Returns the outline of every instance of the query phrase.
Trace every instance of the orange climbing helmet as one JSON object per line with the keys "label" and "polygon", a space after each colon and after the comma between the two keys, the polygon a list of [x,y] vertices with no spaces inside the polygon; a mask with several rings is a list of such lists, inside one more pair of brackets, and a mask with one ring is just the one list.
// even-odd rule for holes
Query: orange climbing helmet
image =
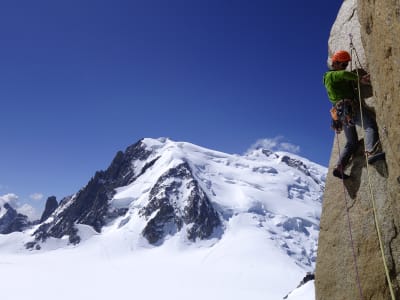
{"label": "orange climbing helmet", "polygon": [[340,51],[335,52],[332,57],[332,63],[335,62],[346,62],[351,61],[351,57],[349,53],[348,52],[343,50],[338,50]]}

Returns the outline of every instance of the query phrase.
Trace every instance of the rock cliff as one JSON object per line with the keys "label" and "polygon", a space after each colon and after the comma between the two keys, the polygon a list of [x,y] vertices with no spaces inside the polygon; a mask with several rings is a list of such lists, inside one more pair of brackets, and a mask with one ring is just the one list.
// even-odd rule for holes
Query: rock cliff
{"label": "rock cliff", "polygon": [[[371,98],[365,100],[366,104],[375,112],[382,146],[386,154],[386,161],[380,161],[367,167],[363,154],[363,145],[361,141],[358,153],[353,159],[348,171],[351,175],[351,179],[346,180],[343,188],[341,181],[331,175],[338,156],[338,142],[342,150],[344,145],[343,133],[334,142],[326,184],[320,226],[319,244],[316,271],[316,299],[323,300],[360,299],[360,287],[363,299],[379,300],[392,299],[385,273],[377,232],[376,224],[381,234],[384,257],[387,265],[395,299],[400,299],[400,239],[399,235],[400,223],[400,70],[400,2],[388,0],[344,0],[329,39],[329,56],[335,51],[341,49],[350,51],[349,42],[349,33],[353,34],[354,43],[362,65],[371,74],[372,90]],[[359,281],[356,276],[355,263],[352,250],[348,220],[351,224],[351,231],[359,276]],[[363,138],[362,130],[358,127],[359,139]],[[347,219],[346,209],[350,215]],[[376,223],[374,216],[376,211]]]}

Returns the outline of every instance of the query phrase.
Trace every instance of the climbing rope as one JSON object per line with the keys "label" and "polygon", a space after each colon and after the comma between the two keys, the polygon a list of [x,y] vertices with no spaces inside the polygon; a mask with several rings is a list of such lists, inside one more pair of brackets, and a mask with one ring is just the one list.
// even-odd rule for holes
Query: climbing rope
{"label": "climbing rope", "polygon": [[[392,145],[389,139],[388,132],[386,127],[383,127],[383,135],[386,139],[388,145],[392,155],[393,155],[398,166],[400,167],[400,161],[396,153],[393,149]],[[354,45],[352,41],[353,36],[351,35],[353,34],[349,34],[350,40],[350,47],[352,54],[354,51],[354,53],[356,57],[356,66],[358,63],[358,66],[362,69],[364,69],[360,61],[358,54]],[[359,93],[359,97],[360,97],[359,101],[361,101],[360,91]],[[351,68],[352,70],[352,61],[350,66]],[[360,88],[358,85],[358,90],[360,90]],[[359,74],[357,72],[357,74],[359,78]],[[357,67],[356,70],[357,71],[358,71]]]}
{"label": "climbing rope", "polygon": [[[385,258],[383,242],[380,229],[377,215],[376,202],[371,183],[370,176],[368,158],[365,154],[368,183],[369,191],[371,197],[370,198],[372,204],[374,219],[375,226],[379,242],[380,250],[382,258],[385,271],[386,279],[388,283],[389,288],[392,300],[396,300],[388,268],[387,263]],[[360,107],[360,111],[361,123],[363,131],[364,149],[366,150],[364,119],[362,105],[361,91],[359,70],[358,67],[362,68],[357,52],[352,41],[352,35],[350,35],[350,41],[351,57],[353,57],[353,51],[357,59],[355,63],[355,67],[358,79],[357,81],[358,93],[358,98]],[[359,65],[357,67],[357,61]]]}
{"label": "climbing rope", "polygon": [[[360,297],[360,300],[364,299],[362,291],[359,273],[357,261],[357,255],[356,257],[354,242],[352,232],[352,228],[350,219],[348,202],[346,194],[345,186],[344,181],[343,170],[341,170],[343,191],[345,203],[346,212],[348,229],[349,231],[350,242],[352,250],[353,259],[354,263],[356,278],[358,288]],[[336,136],[339,158],[341,155],[341,153],[339,141],[339,135],[336,131]]]}

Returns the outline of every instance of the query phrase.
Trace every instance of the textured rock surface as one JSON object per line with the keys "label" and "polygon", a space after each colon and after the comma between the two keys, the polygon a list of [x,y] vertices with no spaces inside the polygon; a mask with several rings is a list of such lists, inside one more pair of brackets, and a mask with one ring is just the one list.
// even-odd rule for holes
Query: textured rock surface
{"label": "textured rock surface", "polygon": [[[367,1],[345,0],[331,33],[329,41],[330,53],[339,49],[348,49],[348,31],[359,32],[361,35],[362,45],[356,44],[357,51],[364,66],[371,75],[374,96],[367,102],[376,113],[382,144],[387,157],[387,162],[380,161],[369,167],[370,180],[375,201],[379,228],[381,232],[385,256],[396,298],[400,299],[399,283],[400,279],[400,238],[398,234],[400,223],[400,160],[400,40],[400,1]],[[345,186],[336,178],[332,177],[331,173],[338,156],[338,150],[335,138],[330,164],[329,174],[327,178],[321,219],[316,274],[316,299],[332,300],[339,299],[360,299],[357,282],[346,213],[345,193],[346,197],[360,278],[360,283],[364,299],[391,299],[386,278],[375,225],[370,191],[368,183],[367,168],[363,155],[363,147],[361,142],[358,152],[349,168],[352,178],[346,181]],[[344,136],[339,136],[340,148],[344,147]],[[362,130],[358,129],[360,140],[363,135]]]}
{"label": "textured rock surface", "polygon": [[350,34],[352,35],[353,43],[359,53],[360,57],[360,61],[362,65],[366,65],[364,50],[362,46],[360,25],[359,20],[357,16],[357,5],[356,0],[345,0],[343,3],[336,20],[332,27],[330,36],[328,41],[329,47],[329,53],[327,62],[330,66],[332,64],[330,59],[333,53],[339,50],[346,50],[350,52],[349,41],[350,43]]}
{"label": "textured rock surface", "polygon": [[40,223],[44,222],[57,208],[58,207],[58,203],[55,196],[51,196],[50,198],[49,196],[46,202],[45,209],[40,219]]}
{"label": "textured rock surface", "polygon": [[22,231],[27,228],[30,224],[28,220],[27,216],[24,215],[17,212],[12,206],[7,203],[0,209],[2,209],[6,211],[2,216],[0,219],[0,234],[7,234],[18,231]]}
{"label": "textured rock surface", "polygon": [[[191,169],[187,163],[183,163],[175,168],[171,169],[165,174],[159,178],[157,182],[150,192],[150,201],[148,205],[142,209],[141,214],[150,219],[143,231],[143,236],[152,244],[160,244],[166,235],[175,233],[181,230],[185,223],[187,226],[187,238],[194,242],[197,238],[202,239],[210,237],[213,233],[215,228],[219,227],[221,224],[218,213],[214,208],[210,201],[193,176]],[[183,202],[181,205],[176,202]]]}

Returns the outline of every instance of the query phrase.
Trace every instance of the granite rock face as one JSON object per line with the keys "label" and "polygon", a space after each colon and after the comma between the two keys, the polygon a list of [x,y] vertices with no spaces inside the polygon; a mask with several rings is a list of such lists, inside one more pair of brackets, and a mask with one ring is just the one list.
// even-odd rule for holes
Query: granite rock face
{"label": "granite rock face", "polygon": [[[361,299],[357,281],[350,237],[349,220],[359,275],[359,281],[364,299],[380,300],[391,299],[378,239],[376,224],[381,234],[385,259],[396,299],[400,299],[400,239],[399,235],[400,221],[400,59],[400,1],[387,1],[345,0],[332,29],[329,41],[329,50],[330,54],[339,49],[350,50],[348,34],[352,32],[355,39],[363,43],[354,43],[361,62],[367,72],[371,73],[372,91],[370,99],[364,99],[366,103],[376,115],[381,142],[386,155],[386,161],[379,161],[367,167],[363,153],[364,149],[361,140],[358,151],[347,171],[352,177],[343,183],[331,175],[338,156],[337,141],[342,150],[345,140],[342,133],[338,139],[334,141],[328,176],[326,182],[321,219],[316,272],[316,300]],[[360,141],[363,137],[363,131],[357,127]],[[374,216],[376,210],[376,223]]]}
{"label": "granite rock face", "polygon": [[337,18],[331,29],[331,31],[328,42],[329,48],[329,53],[327,61],[328,65],[331,65],[331,57],[333,53],[339,50],[345,50],[350,52],[350,46],[349,48],[350,38],[350,34],[352,37],[352,41],[359,54],[360,61],[362,65],[366,64],[364,49],[362,45],[361,35],[360,24],[357,14],[357,5],[356,0],[344,0],[340,10],[338,13]]}

